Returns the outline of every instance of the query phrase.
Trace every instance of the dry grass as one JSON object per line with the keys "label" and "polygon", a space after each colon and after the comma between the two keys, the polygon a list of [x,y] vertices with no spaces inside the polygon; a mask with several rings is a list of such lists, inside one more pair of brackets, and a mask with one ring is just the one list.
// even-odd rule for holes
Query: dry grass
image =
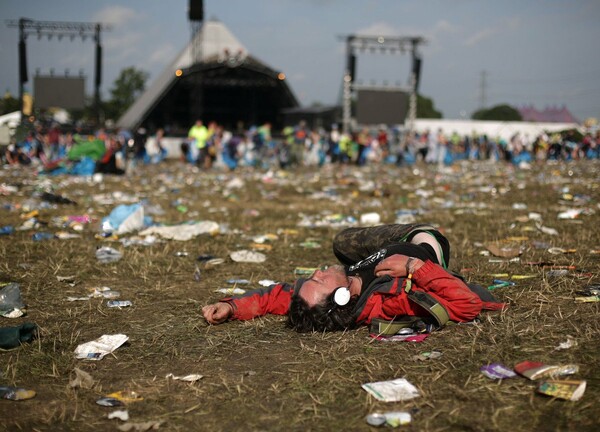
{"label": "dry grass", "polygon": [[[229,228],[218,236],[202,236],[190,241],[128,247],[95,238],[99,224],[86,226],[81,239],[32,242],[30,230],[0,238],[0,282],[19,281],[29,314],[17,320],[2,319],[2,327],[33,320],[40,328],[40,339],[14,350],[0,353],[0,383],[34,389],[38,396],[23,402],[0,401],[0,429],[31,431],[84,431],[115,430],[117,421],[105,418],[110,409],[94,404],[99,397],[117,390],[135,390],[145,399],[127,406],[132,422],[162,421],[161,430],[177,431],[192,430],[370,430],[363,418],[372,411],[411,410],[414,422],[406,431],[598,430],[599,406],[598,340],[600,336],[600,303],[574,303],[574,292],[597,279],[600,264],[598,227],[600,165],[586,161],[582,163],[549,165],[522,172],[500,164],[457,165],[447,172],[381,167],[306,170],[271,179],[251,171],[202,173],[178,163],[143,168],[131,179],[107,177],[102,185],[67,177],[49,178],[56,192],[78,201],[78,205],[41,210],[41,220],[50,221],[53,216],[88,213],[99,220],[118,204],[100,205],[93,196],[118,191],[144,198],[166,210],[154,220],[174,224],[187,220],[213,220]],[[420,344],[378,342],[369,338],[366,329],[336,334],[296,334],[286,329],[283,317],[270,317],[209,327],[201,318],[200,307],[219,298],[215,290],[231,278],[249,278],[255,288],[260,279],[293,281],[293,268],[315,266],[332,261],[331,240],[339,227],[297,227],[302,215],[313,217],[339,213],[359,218],[361,214],[376,210],[387,224],[395,221],[397,209],[421,209],[420,220],[441,226],[453,245],[450,267],[487,287],[498,273],[535,276],[494,292],[512,306],[502,313],[485,313],[478,325],[449,325]],[[536,395],[534,383],[521,378],[494,383],[479,373],[479,366],[496,361],[512,366],[523,360],[580,365],[579,379],[587,379],[588,389],[580,402],[559,401]],[[420,389],[422,396],[409,402],[387,404],[374,400],[360,387],[362,383],[404,377]],[[126,333],[130,343],[98,362],[75,361],[73,351],[77,345],[110,333]],[[276,232],[280,229],[295,229],[297,233],[279,234],[264,264],[240,264],[227,258],[230,251],[249,248],[254,236]],[[67,296],[84,296],[91,287],[110,286],[135,304],[132,308],[117,310],[106,308],[105,301],[67,302]],[[25,171],[0,171],[0,182],[19,185],[19,193],[1,198],[2,203],[20,204],[30,198],[39,180]],[[484,243],[502,241],[525,249],[519,263],[495,263],[481,253]],[[120,249],[125,257],[116,264],[98,265],[93,251],[102,244]],[[71,389],[68,384],[76,367],[89,372],[97,383],[92,389]],[[549,277],[547,268],[524,264],[536,260],[578,267],[567,276]],[[540,212],[544,225],[558,229],[558,237],[540,233],[533,222],[517,222],[516,217]],[[595,210],[575,220],[557,220],[558,212],[575,206]],[[207,270],[195,258],[204,253],[227,259],[224,264]],[[164,379],[167,373],[178,375],[200,373],[205,378],[192,384]],[[534,241],[547,242],[548,246],[577,250],[572,254],[554,255],[534,247]],[[0,209],[2,224],[21,225],[19,212]],[[416,361],[414,355],[436,349],[444,354],[436,360]],[[228,183],[236,174],[247,181],[242,189],[227,189]],[[554,348],[570,336],[578,345],[560,352]],[[299,245],[308,239],[318,239],[321,249],[306,249]],[[566,192],[591,198],[585,202],[564,201]],[[74,286],[58,281],[57,276],[74,276]],[[527,203],[527,210],[513,209],[513,203]],[[175,210],[176,203],[189,207],[185,214]],[[199,283],[193,276],[197,265],[202,272]],[[177,251],[188,251],[188,257],[175,257]],[[423,199],[422,191],[434,193]]]}

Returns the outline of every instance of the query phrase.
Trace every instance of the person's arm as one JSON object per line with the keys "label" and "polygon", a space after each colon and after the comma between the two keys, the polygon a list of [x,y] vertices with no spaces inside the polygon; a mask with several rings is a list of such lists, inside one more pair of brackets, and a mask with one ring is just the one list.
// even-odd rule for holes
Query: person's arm
{"label": "person's arm", "polygon": [[[424,262],[418,259],[409,260],[409,257],[401,255],[393,255],[380,262],[375,269],[376,276],[389,275],[395,277],[406,277],[408,273],[406,268],[408,263],[409,270],[412,275],[412,288],[429,293],[445,307],[451,319],[458,322],[472,320],[481,312],[483,305],[481,299],[469,289],[463,281],[453,276],[438,265],[430,261]],[[408,299],[407,295],[401,286],[399,295],[389,298],[381,298],[381,310],[389,317],[405,314],[419,316],[427,316],[428,312]]]}
{"label": "person's arm", "polygon": [[228,320],[233,313],[233,307],[229,303],[225,302],[218,302],[203,307],[202,312],[204,317],[209,324],[219,324],[224,322]]}
{"label": "person's arm", "polygon": [[409,275],[409,273],[413,273],[421,268],[425,263],[422,259],[399,254],[394,254],[384,259],[376,265],[374,272],[377,277],[388,275],[394,277],[405,277]]}
{"label": "person's arm", "polygon": [[271,314],[284,315],[288,312],[292,294],[291,285],[283,283],[272,285],[265,289],[261,289],[253,290],[239,296],[225,298],[214,304],[203,307],[203,314],[206,320],[212,324],[218,324],[228,320],[249,320],[256,317]]}

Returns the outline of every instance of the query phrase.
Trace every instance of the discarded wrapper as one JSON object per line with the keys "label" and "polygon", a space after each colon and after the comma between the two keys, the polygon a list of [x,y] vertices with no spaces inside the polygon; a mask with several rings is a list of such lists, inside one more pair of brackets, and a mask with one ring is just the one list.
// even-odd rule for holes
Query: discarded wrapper
{"label": "discarded wrapper", "polygon": [[576,401],[582,397],[586,388],[586,380],[548,380],[540,382],[536,391],[542,394],[561,399]]}
{"label": "discarded wrapper", "polygon": [[94,290],[89,296],[89,297],[98,298],[117,298],[121,295],[119,291],[112,290],[111,288],[107,287],[102,287],[100,288],[94,288]]}
{"label": "discarded wrapper", "polygon": [[202,274],[200,269],[196,265],[195,270],[193,276],[194,280],[198,282],[200,282],[202,279]]}
{"label": "discarded wrapper", "polygon": [[298,267],[294,269],[294,275],[299,276],[310,275],[316,271],[317,270],[316,266],[315,268],[303,267]]}
{"label": "discarded wrapper", "polygon": [[410,412],[398,411],[388,411],[390,412],[378,413],[372,413],[366,416],[366,421],[369,425],[374,426],[381,426],[386,425],[392,427],[396,427],[404,425],[410,424],[412,419]]}
{"label": "discarded wrapper", "polygon": [[300,243],[299,246],[305,248],[310,249],[314,249],[321,248],[321,245],[318,243],[314,241],[307,241]]}
{"label": "discarded wrapper", "polygon": [[594,285],[589,285],[578,291],[575,293],[581,296],[600,296],[600,284],[592,284]]}
{"label": "discarded wrapper", "polygon": [[132,302],[127,300],[125,301],[114,300],[110,300],[106,302],[107,307],[114,308],[119,308],[128,307],[132,306]]}
{"label": "discarded wrapper", "polygon": [[117,410],[108,414],[108,419],[111,419],[116,418],[122,421],[128,421],[129,419],[129,414],[127,410]]}
{"label": "discarded wrapper", "polygon": [[503,379],[516,377],[516,373],[512,370],[505,366],[499,363],[491,363],[493,364],[482,366],[479,370],[486,376],[491,379]]}
{"label": "discarded wrapper", "polygon": [[97,400],[96,399],[96,404],[103,406],[110,407],[112,407],[121,406],[125,404],[121,401],[115,398],[109,397],[103,397]]}
{"label": "discarded wrapper", "polygon": [[229,284],[250,284],[250,281],[246,279],[241,279],[231,278],[233,279],[228,279],[227,282]]}
{"label": "discarded wrapper", "polygon": [[4,386],[0,386],[0,399],[14,400],[17,401],[21,400],[25,400],[33,398],[37,393],[33,390],[29,390],[21,388],[12,387]]}
{"label": "discarded wrapper", "polygon": [[211,268],[221,264],[224,263],[224,259],[220,258],[211,258],[213,259],[206,260],[205,263],[205,267],[207,268]]}
{"label": "discarded wrapper", "polygon": [[106,247],[101,247],[96,250],[96,256],[98,261],[103,264],[111,263],[119,261],[122,257],[122,253],[113,248],[104,246]]}
{"label": "discarded wrapper", "polygon": [[197,374],[191,374],[184,376],[175,376],[174,374],[170,373],[168,374],[167,374],[165,378],[171,378],[175,380],[177,380],[189,382],[194,382],[199,380],[203,378],[203,375]]}
{"label": "discarded wrapper", "polygon": [[207,254],[203,254],[199,256],[198,256],[196,260],[202,262],[206,262],[215,258],[213,255]]}
{"label": "discarded wrapper", "polygon": [[0,315],[9,318],[18,318],[24,314],[25,306],[21,297],[20,285],[17,283],[9,283],[0,289]]}
{"label": "discarded wrapper", "polygon": [[113,398],[125,403],[136,402],[144,400],[138,393],[134,391],[127,390],[125,391],[119,391],[111,393],[106,396],[108,398]]}
{"label": "discarded wrapper", "polygon": [[486,249],[490,252],[497,257],[510,258],[519,257],[522,253],[522,249],[518,247],[509,247],[503,246],[499,244],[490,243],[485,245]]}
{"label": "discarded wrapper", "polygon": [[403,378],[392,380],[362,384],[362,388],[375,397],[377,400],[385,402],[398,402],[412,399],[420,396],[418,390],[409,382]]}
{"label": "discarded wrapper", "polygon": [[542,378],[574,374],[578,372],[579,368],[577,365],[564,365],[562,366],[548,365],[538,362],[525,361],[515,365],[514,370],[519,374],[531,380],[536,380]]}
{"label": "discarded wrapper", "polygon": [[93,341],[82,344],[77,347],[75,351],[76,358],[80,359],[95,360],[100,360],[124,344],[129,338],[123,334],[116,334],[114,335],[104,335]]}
{"label": "discarded wrapper", "polygon": [[418,355],[413,356],[413,360],[418,360],[423,361],[427,360],[436,359],[442,356],[442,352],[433,350],[435,351],[429,351],[423,352]]}
{"label": "discarded wrapper", "polygon": [[556,229],[544,226],[541,224],[536,224],[536,226],[538,229],[539,230],[546,234],[551,235],[557,235],[559,234],[557,230]]}
{"label": "discarded wrapper", "polygon": [[136,432],[154,430],[158,430],[162,422],[160,421],[145,421],[147,422],[135,423],[130,423],[128,422],[118,426],[118,429],[123,432],[129,432],[134,431]]}
{"label": "discarded wrapper", "polygon": [[216,222],[210,221],[203,221],[195,223],[187,223],[169,226],[153,226],[140,232],[139,235],[144,236],[154,234],[163,238],[166,239],[181,241],[187,241],[197,236],[204,234],[209,234],[213,235],[219,233],[219,226]]}
{"label": "discarded wrapper", "polygon": [[120,297],[120,292],[113,290],[109,287],[99,287],[101,288],[96,287],[87,297],[67,297],[67,301],[86,301],[92,298],[103,298],[112,299]]}
{"label": "discarded wrapper", "polygon": [[559,343],[559,345],[554,349],[557,350],[565,350],[575,346],[577,346],[577,341],[570,336],[567,336],[567,340],[563,342]]}
{"label": "discarded wrapper", "polygon": [[257,263],[261,263],[266,260],[266,256],[262,253],[246,250],[235,251],[230,253],[231,259],[236,262]]}
{"label": "discarded wrapper", "polygon": [[263,250],[268,251],[272,250],[272,245],[268,244],[254,243],[252,245],[251,243],[251,248],[255,250]]}
{"label": "discarded wrapper", "polygon": [[494,284],[487,287],[488,290],[494,290],[500,288],[509,287],[507,286],[512,286],[516,283],[508,281],[504,281],[494,280]]}
{"label": "discarded wrapper", "polygon": [[252,238],[253,242],[260,244],[264,243],[268,241],[274,241],[278,239],[278,236],[274,234],[264,234],[266,235],[262,235],[256,236]]}
{"label": "discarded wrapper", "polygon": [[575,219],[579,217],[579,215],[584,211],[580,209],[569,209],[565,211],[558,214],[558,219]]}
{"label": "discarded wrapper", "polygon": [[565,249],[558,247],[552,247],[548,249],[548,252],[551,254],[557,255],[562,254],[574,253],[578,250],[574,249]]}
{"label": "discarded wrapper", "polygon": [[95,382],[90,374],[82,370],[75,368],[74,370],[75,378],[69,381],[70,387],[75,388],[88,388],[88,389],[93,387]]}
{"label": "discarded wrapper", "polygon": [[234,287],[230,287],[226,288],[219,288],[214,291],[220,293],[230,296],[228,295],[239,295],[243,294],[247,291],[245,290],[240,288]]}

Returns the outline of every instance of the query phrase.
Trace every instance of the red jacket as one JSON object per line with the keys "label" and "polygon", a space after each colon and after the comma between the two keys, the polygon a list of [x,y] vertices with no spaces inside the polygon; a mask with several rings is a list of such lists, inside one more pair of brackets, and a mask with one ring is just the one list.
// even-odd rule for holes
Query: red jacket
{"label": "red jacket", "polygon": [[[498,310],[504,307],[503,303],[484,302],[460,279],[451,275],[440,266],[430,261],[426,261],[424,265],[413,274],[412,289],[427,292],[444,306],[452,321],[463,322],[472,320],[483,310]],[[427,317],[429,313],[420,306],[409,300],[403,288],[406,282],[406,278],[394,278],[386,276],[374,280],[368,287],[364,287],[359,302],[357,323],[369,324],[373,318],[380,318],[390,320],[397,316],[407,315]],[[250,291],[240,296],[226,298],[220,301],[231,303],[234,311],[230,319],[248,320],[258,316],[269,314],[283,315],[287,314],[293,293],[293,286],[285,283],[272,285],[268,288]]]}

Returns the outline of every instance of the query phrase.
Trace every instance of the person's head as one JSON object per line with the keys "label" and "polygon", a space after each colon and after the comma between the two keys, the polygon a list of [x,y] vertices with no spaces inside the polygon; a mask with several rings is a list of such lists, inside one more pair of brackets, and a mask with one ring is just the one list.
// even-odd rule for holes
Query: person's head
{"label": "person's head", "polygon": [[353,327],[356,321],[353,312],[358,300],[358,296],[351,297],[346,304],[341,305],[335,293],[342,287],[348,288],[350,282],[344,271],[342,266],[335,266],[322,270],[316,270],[308,280],[300,279],[296,281],[288,315],[287,326],[299,332],[344,330]]}

